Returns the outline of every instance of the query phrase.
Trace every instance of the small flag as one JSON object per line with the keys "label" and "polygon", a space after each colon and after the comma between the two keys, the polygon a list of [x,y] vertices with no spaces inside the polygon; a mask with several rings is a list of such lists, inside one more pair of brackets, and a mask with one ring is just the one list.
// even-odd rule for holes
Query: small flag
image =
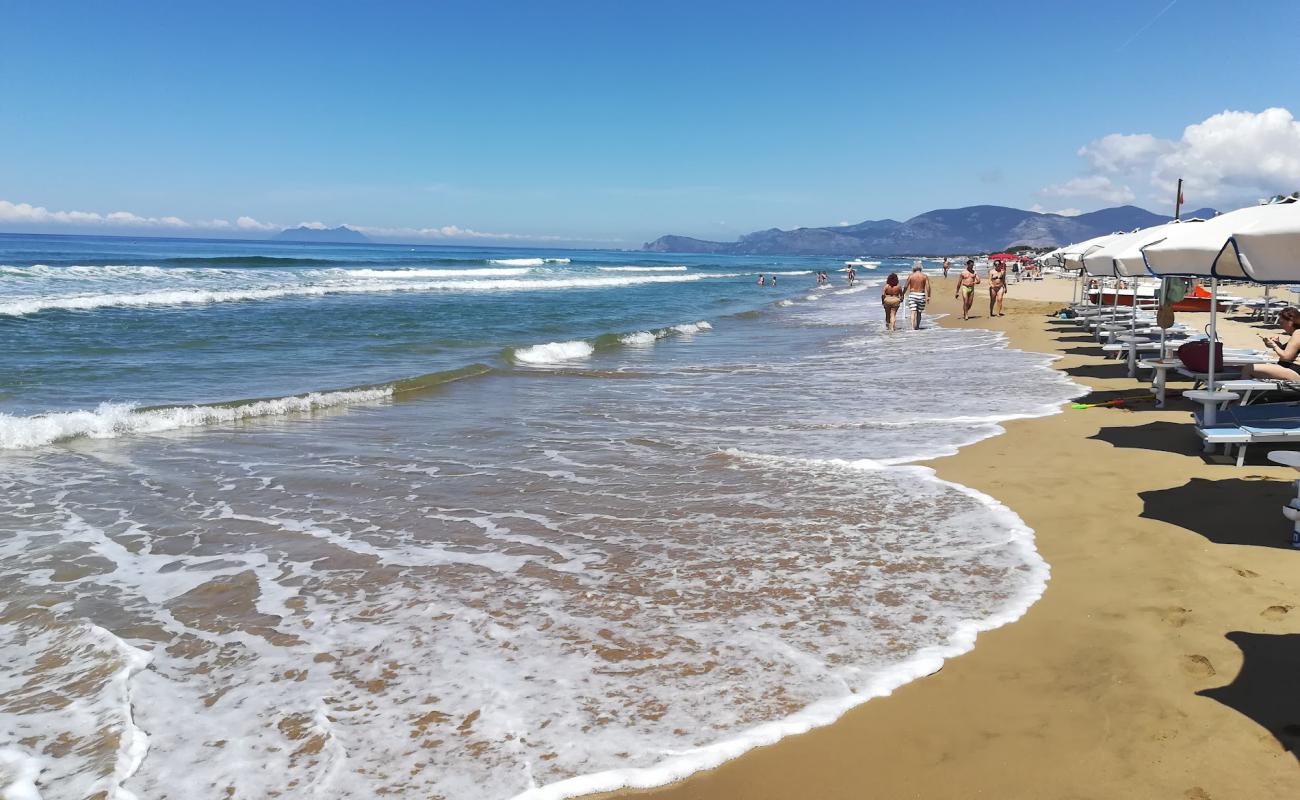
{"label": "small flag", "polygon": [[1178,194],[1177,203],[1181,206],[1185,202],[1181,188],[1180,187]]}

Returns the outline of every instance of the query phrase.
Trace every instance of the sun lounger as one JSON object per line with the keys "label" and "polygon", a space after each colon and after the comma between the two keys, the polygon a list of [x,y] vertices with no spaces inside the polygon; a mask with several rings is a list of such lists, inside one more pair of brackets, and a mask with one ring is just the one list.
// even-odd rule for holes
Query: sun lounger
{"label": "sun lounger", "polygon": [[1236,465],[1243,465],[1247,448],[1250,444],[1287,442],[1300,443],[1300,403],[1277,403],[1263,405],[1235,406],[1222,411],[1214,425],[1204,425],[1201,416],[1197,414],[1197,432],[1209,448],[1223,444],[1225,454],[1230,456],[1232,446],[1238,446]]}

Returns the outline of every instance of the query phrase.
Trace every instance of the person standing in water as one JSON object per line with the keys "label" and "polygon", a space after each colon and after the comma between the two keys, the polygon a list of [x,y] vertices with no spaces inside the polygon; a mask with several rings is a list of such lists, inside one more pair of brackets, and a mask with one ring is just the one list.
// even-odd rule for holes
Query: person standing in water
{"label": "person standing in water", "polygon": [[931,283],[922,268],[920,260],[914,263],[912,271],[906,282],[907,303],[912,319],[913,330],[919,330],[921,326],[921,320],[922,314],[931,295]]}
{"label": "person standing in water", "polygon": [[964,270],[959,277],[957,289],[954,297],[960,297],[962,302],[962,320],[969,319],[969,313],[973,302],[974,288],[980,281],[975,269],[973,260],[968,259]]}
{"label": "person standing in water", "polygon": [[896,331],[896,319],[898,310],[902,303],[904,291],[899,284],[899,279],[897,273],[890,273],[882,289],[881,299],[884,310],[886,331]]}
{"label": "person standing in water", "polygon": [[1007,273],[1006,268],[1002,261],[995,261],[989,272],[989,316],[1003,316],[1002,307],[1007,288]]}
{"label": "person standing in water", "polygon": [[757,285],[761,287],[766,286],[765,274],[760,274],[757,281]]}

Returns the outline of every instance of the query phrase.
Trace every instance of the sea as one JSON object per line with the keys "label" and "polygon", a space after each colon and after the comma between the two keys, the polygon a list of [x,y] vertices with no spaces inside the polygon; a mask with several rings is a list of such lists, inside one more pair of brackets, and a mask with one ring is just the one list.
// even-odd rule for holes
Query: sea
{"label": "sea", "polygon": [[14,800],[272,798],[561,798],[620,787],[659,785],[832,720],[973,648],[978,633],[1018,619],[1043,591],[1049,572],[1025,523],[994,498],[941,479],[918,463],[999,433],[1005,420],[1051,414],[1079,391],[1041,355],[1013,350],[999,333],[965,329],[883,330],[878,284],[889,271],[907,272],[912,260],[883,258],[850,287],[837,259],[543,249],[1,235],[0,252],[0,795]]}

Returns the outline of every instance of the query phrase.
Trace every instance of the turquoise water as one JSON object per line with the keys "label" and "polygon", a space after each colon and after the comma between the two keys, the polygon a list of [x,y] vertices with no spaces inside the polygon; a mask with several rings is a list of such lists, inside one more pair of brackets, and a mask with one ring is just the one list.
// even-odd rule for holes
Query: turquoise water
{"label": "turquoise water", "polygon": [[[1048,572],[1024,523],[994,499],[940,480],[916,462],[998,433],[1003,420],[1052,413],[1078,390],[1041,355],[1011,351],[997,333],[969,330],[882,331],[878,273],[911,264],[887,260],[858,286],[816,287],[812,272],[837,262],[588,251],[283,245],[260,243],[0,236],[0,643],[0,794],[59,800],[101,795],[120,798],[331,797],[556,798],[627,785],[656,785],[833,719],[972,648],[977,633],[1017,619],[1043,590]],[[779,274],[777,288],[755,286],[758,273]]]}

